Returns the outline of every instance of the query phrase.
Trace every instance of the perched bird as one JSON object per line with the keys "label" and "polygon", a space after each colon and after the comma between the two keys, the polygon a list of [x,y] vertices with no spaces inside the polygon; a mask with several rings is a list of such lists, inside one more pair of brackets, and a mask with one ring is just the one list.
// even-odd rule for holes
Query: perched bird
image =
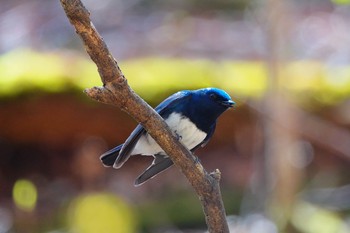
{"label": "perched bird", "polygon": [[[155,108],[159,115],[163,118],[170,128],[175,134],[180,142],[192,152],[199,147],[205,146],[212,136],[215,130],[217,118],[226,110],[236,104],[225,91],[215,88],[203,88],[205,89],[179,91],[166,99]],[[173,163],[163,150],[147,132],[143,127],[139,124],[124,143],[104,153],[100,158],[103,164],[108,167],[112,166],[117,169],[121,167],[132,155],[139,155],[153,156],[154,159],[151,165],[136,179],[135,186],[140,185],[171,166]]]}

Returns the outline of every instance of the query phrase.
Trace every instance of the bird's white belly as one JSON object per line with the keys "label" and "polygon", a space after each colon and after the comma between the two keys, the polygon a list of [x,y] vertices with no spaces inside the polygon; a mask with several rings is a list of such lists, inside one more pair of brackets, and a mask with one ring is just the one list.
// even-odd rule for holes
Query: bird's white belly
{"label": "bird's white belly", "polygon": [[[179,141],[186,147],[191,150],[192,149],[204,140],[207,134],[197,128],[195,124],[192,123],[189,119],[185,117],[181,117],[180,113],[171,113],[165,121],[173,132],[175,132],[179,137]],[[134,149],[132,154],[152,155],[161,153],[164,154],[164,151],[155,141],[148,133],[143,136],[141,136]]]}

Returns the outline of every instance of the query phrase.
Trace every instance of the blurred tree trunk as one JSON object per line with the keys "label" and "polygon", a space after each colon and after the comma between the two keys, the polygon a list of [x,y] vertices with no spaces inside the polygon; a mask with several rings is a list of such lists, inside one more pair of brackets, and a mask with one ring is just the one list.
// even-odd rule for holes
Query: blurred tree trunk
{"label": "blurred tree trunk", "polygon": [[289,130],[299,128],[299,123],[297,115],[293,110],[292,104],[287,100],[282,83],[288,83],[283,73],[284,64],[288,61],[286,54],[288,50],[288,36],[289,30],[288,9],[285,1],[273,0],[268,0],[264,10],[266,19],[267,38],[269,58],[267,61],[268,71],[268,89],[262,103],[263,112],[268,112],[269,118],[265,115],[263,119],[264,128],[265,146],[264,156],[265,160],[265,172],[268,183],[268,188],[271,192],[267,199],[267,210],[280,229],[285,231],[290,217],[294,200],[299,184],[302,173],[302,170],[295,167],[292,163],[293,157],[302,156],[299,140],[298,130]]}

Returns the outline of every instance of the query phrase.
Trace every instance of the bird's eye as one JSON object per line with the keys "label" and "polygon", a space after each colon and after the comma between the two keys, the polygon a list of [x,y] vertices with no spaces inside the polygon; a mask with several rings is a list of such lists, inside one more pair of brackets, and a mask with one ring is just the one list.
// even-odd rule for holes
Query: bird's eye
{"label": "bird's eye", "polygon": [[215,94],[210,94],[210,98],[214,100],[216,100],[217,99],[217,95]]}

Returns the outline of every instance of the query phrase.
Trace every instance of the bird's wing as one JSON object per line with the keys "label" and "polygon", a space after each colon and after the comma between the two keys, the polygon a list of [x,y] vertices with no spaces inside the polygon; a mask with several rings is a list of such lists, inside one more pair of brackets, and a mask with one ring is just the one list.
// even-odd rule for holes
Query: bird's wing
{"label": "bird's wing", "polygon": [[[137,126],[125,142],[121,150],[120,151],[119,155],[115,162],[114,167],[117,168],[121,167],[127,160],[130,156],[138,141],[142,135],[146,133],[146,131],[141,124],[138,124]],[[189,91],[181,91],[172,95],[159,104],[155,109],[158,113],[160,115],[164,118],[168,115],[173,111],[174,111],[179,102],[181,102],[189,98]]]}
{"label": "bird's wing", "polygon": [[190,92],[191,91],[183,90],[185,91],[180,91],[172,95],[160,103],[155,109],[158,113],[159,114],[164,118],[164,115],[169,114],[175,109],[179,102],[183,102],[185,104],[187,99],[188,100],[191,97]]}

